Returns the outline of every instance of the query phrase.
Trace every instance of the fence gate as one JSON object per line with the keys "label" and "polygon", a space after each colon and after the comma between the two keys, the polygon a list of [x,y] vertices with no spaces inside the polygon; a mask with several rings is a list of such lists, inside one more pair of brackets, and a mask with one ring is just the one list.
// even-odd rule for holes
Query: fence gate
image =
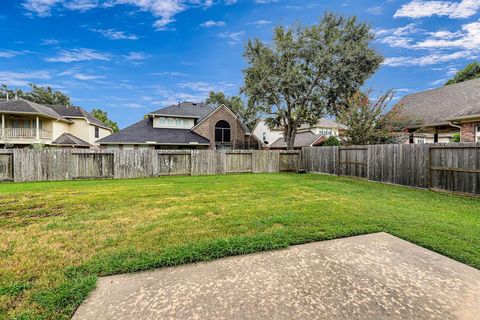
{"label": "fence gate", "polygon": [[455,145],[434,145],[430,146],[429,161],[429,179],[428,184],[429,188],[476,195],[480,194],[480,145],[473,145],[457,144]]}
{"label": "fence gate", "polygon": [[253,170],[253,152],[244,153],[230,152],[226,152],[225,157],[226,166],[225,167],[225,173],[251,173]]}
{"label": "fence gate", "polygon": [[293,153],[291,152],[281,152],[279,155],[279,171],[287,172],[290,171],[296,171],[300,169],[301,169],[299,165],[300,163],[300,153],[298,152]]}
{"label": "fence gate", "polygon": [[159,152],[158,155],[159,171],[159,175],[191,175],[191,156],[190,152],[173,152],[163,153]]}
{"label": "fence gate", "polygon": [[76,174],[73,179],[103,178],[114,178],[114,153],[72,153],[76,158]]}
{"label": "fence gate", "polygon": [[13,154],[11,153],[4,153],[0,154],[0,181],[13,181],[14,179],[13,164]]}
{"label": "fence gate", "polygon": [[339,153],[339,161],[338,163],[339,167],[337,171],[339,175],[354,176],[363,178],[367,178],[367,171],[368,147],[339,147],[338,151]]}

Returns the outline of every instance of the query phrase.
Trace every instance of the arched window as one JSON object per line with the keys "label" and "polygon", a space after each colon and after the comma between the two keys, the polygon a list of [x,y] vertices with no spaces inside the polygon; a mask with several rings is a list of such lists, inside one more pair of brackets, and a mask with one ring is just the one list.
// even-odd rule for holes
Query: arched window
{"label": "arched window", "polygon": [[218,143],[230,143],[231,130],[230,127],[229,123],[223,120],[216,122],[215,129],[215,142]]}

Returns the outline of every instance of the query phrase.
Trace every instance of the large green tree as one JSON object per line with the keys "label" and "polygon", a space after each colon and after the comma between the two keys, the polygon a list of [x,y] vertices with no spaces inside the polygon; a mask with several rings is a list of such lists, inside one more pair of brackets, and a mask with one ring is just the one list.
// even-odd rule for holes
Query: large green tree
{"label": "large green tree", "polygon": [[111,120],[108,116],[107,112],[104,111],[99,109],[92,109],[91,114],[96,118],[101,121],[113,130],[113,132],[118,132],[119,130],[119,128],[117,122]]}
{"label": "large green tree", "polygon": [[304,123],[315,124],[324,114],[337,115],[340,109],[344,107],[346,102],[379,67],[383,60],[382,56],[370,46],[375,36],[368,24],[358,22],[355,17],[345,18],[327,12],[319,24],[304,28],[300,26],[286,27],[277,27],[274,32],[273,42],[270,46],[257,39],[249,41],[244,53],[248,66],[244,71],[245,82],[241,92],[260,105],[263,113],[267,114],[266,123],[271,127],[278,126],[283,128],[284,134],[288,149],[293,149],[297,129]]}
{"label": "large green tree", "polygon": [[211,91],[206,101],[207,104],[216,107],[223,104],[225,105],[236,114],[245,125],[251,130],[252,130],[255,124],[258,119],[258,109],[254,103],[249,102],[245,104],[241,97],[237,96],[227,96],[222,92],[217,92]]}
{"label": "large green tree", "polygon": [[463,82],[469,80],[480,78],[480,63],[478,62],[473,62],[469,64],[468,64],[465,68],[457,72],[455,76],[446,83],[446,85],[449,85]]}
{"label": "large green tree", "polygon": [[16,96],[36,103],[48,105],[65,105],[70,106],[71,102],[70,97],[66,95],[60,91],[54,91],[50,86],[43,87],[30,83],[29,85],[32,91],[28,92],[19,89],[15,90],[9,89],[7,85],[2,84],[0,92],[0,98],[6,99],[7,92],[11,100]]}

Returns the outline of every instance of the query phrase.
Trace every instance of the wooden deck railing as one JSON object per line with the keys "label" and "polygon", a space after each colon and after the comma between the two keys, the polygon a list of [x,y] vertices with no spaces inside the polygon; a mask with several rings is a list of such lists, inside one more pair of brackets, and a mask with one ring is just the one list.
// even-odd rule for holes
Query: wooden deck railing
{"label": "wooden deck railing", "polygon": [[[37,130],[33,128],[5,128],[4,130],[5,134],[5,138],[10,139],[36,139],[37,137]],[[51,131],[43,130],[39,130],[39,138],[42,139],[52,139],[52,133]]]}

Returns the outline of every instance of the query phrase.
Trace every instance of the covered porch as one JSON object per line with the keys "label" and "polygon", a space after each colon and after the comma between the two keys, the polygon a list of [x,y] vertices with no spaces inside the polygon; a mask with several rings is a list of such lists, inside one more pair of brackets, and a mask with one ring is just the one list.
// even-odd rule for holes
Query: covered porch
{"label": "covered porch", "polygon": [[46,141],[44,140],[51,141],[53,137],[52,130],[51,120],[38,116],[16,115],[1,114],[0,132],[3,143],[32,143]]}

